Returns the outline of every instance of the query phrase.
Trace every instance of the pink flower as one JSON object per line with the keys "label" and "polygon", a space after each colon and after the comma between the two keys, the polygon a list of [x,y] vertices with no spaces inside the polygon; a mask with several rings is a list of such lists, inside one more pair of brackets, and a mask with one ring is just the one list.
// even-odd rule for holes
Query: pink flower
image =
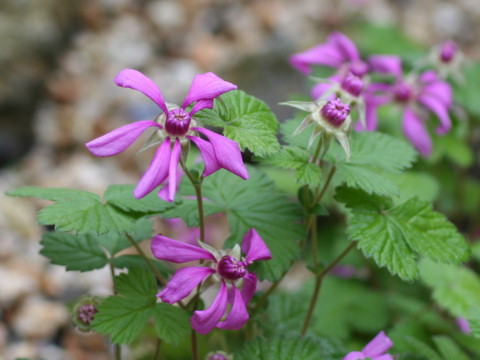
{"label": "pink flower", "polygon": [[[203,177],[210,175],[222,167],[246,180],[249,176],[243,163],[240,150],[237,143],[202,127],[194,118],[195,113],[204,108],[212,108],[214,99],[224,93],[236,89],[237,86],[223,80],[213,73],[209,72],[195,76],[189,91],[181,107],[166,103],[159,89],[153,81],[137,70],[124,69],[116,77],[114,81],[119,86],[133,89],[142,93],[154,101],[164,113],[157,117],[156,121],[145,120],[126,125],[89,142],[85,144],[91,153],[101,157],[114,156],[128,148],[147,128],[156,127],[157,131],[154,136],[155,143],[161,143],[149,166],[134,191],[134,197],[139,198],[144,197],[160,185],[164,184],[158,195],[163,199],[169,201],[173,201],[181,175],[178,171],[178,164],[180,160],[182,145],[187,145],[190,140],[198,147],[205,163]],[[199,133],[203,134],[209,141],[204,140],[199,137]],[[190,110],[186,109],[193,104]]]}
{"label": "pink flower", "polygon": [[[205,334],[216,328],[239,330],[249,318],[246,306],[250,301],[256,289],[257,279],[256,275],[247,271],[247,267],[255,260],[267,260],[271,258],[271,253],[255,229],[251,229],[243,238],[241,249],[246,255],[243,259],[240,255],[240,248],[237,244],[229,253],[223,250],[218,251],[206,244],[200,243],[201,247],[188,244],[159,235],[155,236],[152,241],[151,248],[153,253],[156,258],[176,263],[182,263],[197,260],[207,260],[202,267],[185,267],[178,270],[170,280],[164,290],[157,295],[163,302],[174,304],[187,296],[201,283],[208,278],[215,283],[220,284],[220,288],[212,304],[207,309],[195,311],[191,321],[193,329],[200,333]],[[226,316],[225,320],[221,320],[227,312],[228,303],[232,304],[230,311]]]}
{"label": "pink flower", "polygon": [[392,355],[384,353],[393,346],[393,342],[387,337],[383,331],[382,331],[361,350],[363,351],[357,351],[351,352],[344,357],[343,360],[361,360],[365,359],[380,360],[393,360]]}
{"label": "pink flower", "polygon": [[462,333],[469,334],[471,333],[471,330],[469,322],[465,318],[461,317],[459,317],[456,319],[456,323]]}
{"label": "pink flower", "polygon": [[402,73],[401,59],[395,56],[372,56],[369,61],[373,71],[380,73],[393,75],[395,80],[393,84],[374,83],[367,88],[365,96],[366,102],[366,130],[376,130],[377,124],[376,111],[378,107],[387,103],[394,102],[403,107],[403,130],[405,135],[420,153],[423,156],[429,156],[432,150],[432,141],[424,123],[428,118],[425,112],[433,112],[441,122],[437,129],[437,134],[445,134],[451,129],[451,122],[448,111],[452,104],[453,98],[451,87],[448,83],[440,79],[434,71],[430,70],[426,71],[419,76],[409,77],[404,77]]}

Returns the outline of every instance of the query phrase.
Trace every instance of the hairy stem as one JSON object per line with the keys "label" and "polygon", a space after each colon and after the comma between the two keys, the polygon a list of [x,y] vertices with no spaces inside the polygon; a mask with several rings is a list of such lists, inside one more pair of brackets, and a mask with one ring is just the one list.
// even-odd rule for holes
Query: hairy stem
{"label": "hairy stem", "polygon": [[[109,258],[109,267],[112,279],[112,283],[113,289],[114,294],[118,294],[117,293],[115,285],[115,276],[114,265],[112,259],[113,258]],[[115,360],[121,360],[121,348],[120,344],[115,344],[114,347]]]}
{"label": "hairy stem", "polygon": [[356,246],[357,241],[353,241],[335,260],[316,276],[316,281],[314,290],[308,311],[304,323],[302,330],[302,336],[306,336],[305,335],[308,329],[309,324],[312,317],[319,294],[321,287],[322,281],[325,275],[335,266],[348,254],[350,250]]}
{"label": "hairy stem", "polygon": [[331,181],[336,170],[336,166],[334,165],[333,165],[329,173],[326,181],[322,189],[319,194],[315,196],[314,200],[313,205],[314,206],[320,202],[324,195]]}
{"label": "hairy stem", "polygon": [[158,360],[160,355],[161,342],[162,344],[160,337],[159,339],[158,337],[157,342],[154,355],[153,360]]}

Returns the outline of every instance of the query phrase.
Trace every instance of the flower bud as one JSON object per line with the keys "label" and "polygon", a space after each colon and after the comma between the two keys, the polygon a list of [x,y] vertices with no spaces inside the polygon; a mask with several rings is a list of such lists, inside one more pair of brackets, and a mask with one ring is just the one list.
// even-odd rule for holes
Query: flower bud
{"label": "flower bud", "polygon": [[413,94],[411,87],[405,82],[401,81],[396,84],[393,90],[394,94],[396,100],[403,103],[407,102],[412,98]]}
{"label": "flower bud", "polygon": [[183,136],[188,132],[191,119],[190,115],[186,111],[182,109],[173,109],[169,111],[167,118],[165,122],[165,129],[169,135],[178,136]]}
{"label": "flower bud", "polygon": [[328,103],[322,107],[320,111],[322,118],[335,127],[340,127],[348,116],[350,112],[350,106],[341,102],[340,99],[338,99],[326,102]]}
{"label": "flower bud", "polygon": [[237,260],[237,259],[230,255],[224,255],[218,263],[218,273],[224,278],[230,280],[235,280],[244,277],[246,273],[246,269],[247,265],[246,262]]}
{"label": "flower bud", "polygon": [[346,91],[350,94],[356,97],[358,97],[362,91],[364,86],[363,80],[358,76],[350,72],[344,77],[344,78],[341,83],[341,88]]}
{"label": "flower bud", "polygon": [[97,297],[89,296],[84,296],[78,300],[73,309],[72,316],[72,320],[77,329],[83,332],[87,332],[91,330],[91,324],[97,312],[97,307],[101,301]]}
{"label": "flower bud", "polygon": [[455,42],[451,41],[447,41],[440,46],[440,58],[442,62],[448,63],[452,60],[455,55],[457,51],[457,46]]}

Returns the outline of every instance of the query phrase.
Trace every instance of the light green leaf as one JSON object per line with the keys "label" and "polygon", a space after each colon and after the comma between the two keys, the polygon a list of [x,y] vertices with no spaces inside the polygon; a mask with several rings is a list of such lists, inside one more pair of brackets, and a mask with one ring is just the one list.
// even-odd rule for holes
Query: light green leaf
{"label": "light green leaf", "polygon": [[454,341],[450,338],[446,336],[434,336],[433,340],[439,350],[439,351],[445,360],[455,359],[456,360],[470,360],[470,357],[464,353]]}
{"label": "light green leaf", "polygon": [[467,319],[468,320],[471,331],[474,336],[480,338],[480,304],[478,304],[469,309],[469,311]]}
{"label": "light green leaf", "polygon": [[463,71],[463,77],[467,80],[463,82],[457,82],[453,83],[455,101],[462,105],[470,114],[478,119],[478,116],[480,116],[480,104],[478,100],[478,85],[480,82],[480,62],[477,61],[470,64],[464,66]]}
{"label": "light green leaf", "polygon": [[442,307],[449,311],[453,316],[460,317],[468,317],[470,308],[480,304],[480,277],[470,269],[456,265],[448,264],[439,264],[432,261],[425,260],[421,262],[421,280],[433,290],[432,295],[435,301]]}
{"label": "light green leaf", "polygon": [[295,176],[298,182],[302,184],[308,184],[313,187],[319,186],[322,172],[320,168],[316,165],[310,162],[309,161],[311,156],[308,151],[298,147],[290,146],[284,146],[281,150],[263,161],[263,163],[283,168],[295,170]]}
{"label": "light green leaf", "polygon": [[459,263],[468,259],[469,255],[469,249],[464,239],[450,222],[443,215],[432,210],[432,206],[428,203],[414,197],[398,205],[394,206],[391,200],[387,198],[369,194],[361,190],[342,187],[337,190],[336,199],[346,205],[351,211],[347,224],[347,233],[352,240],[358,240],[358,246],[367,257],[372,257],[379,266],[388,268],[391,273],[397,275],[404,280],[415,280],[418,276],[417,259],[425,257],[439,262],[452,263]]}
{"label": "light green leaf", "polygon": [[277,138],[278,122],[275,116],[267,105],[262,101],[239,90],[235,90],[226,93],[215,99],[215,103],[213,109],[204,109],[195,114],[195,118],[205,124],[224,128],[224,136],[237,142],[242,150],[247,148],[258,156],[264,156],[273,153],[278,150],[279,146]]}
{"label": "light green leaf", "polygon": [[135,339],[145,326],[154,313],[155,309],[157,288],[154,277],[148,271],[135,269],[131,269],[128,274],[121,274],[115,278],[115,287],[119,295],[111,296],[104,300],[99,306],[92,325],[93,329],[105,335],[110,335],[112,343],[129,343]]}
{"label": "light green leaf", "polygon": [[182,342],[186,336],[190,335],[191,327],[187,313],[178,307],[173,306],[165,303],[157,303],[155,307],[154,317],[155,325],[158,335],[162,340],[175,346]]}
{"label": "light green leaf", "polygon": [[111,232],[121,234],[134,231],[136,227],[135,223],[140,217],[163,211],[174,204],[161,204],[166,202],[157,197],[158,205],[154,205],[152,195],[142,200],[136,200],[132,195],[127,195],[128,185],[115,185],[106,190],[105,196],[106,203],[103,203],[99,196],[89,192],[58,188],[48,188],[26,187],[17,189],[8,193],[10,196],[37,197],[54,201],[54,203],[43,208],[38,214],[38,222],[43,225],[54,225],[57,230],[68,232],[75,231],[80,234],[95,232],[99,234],[105,234]]}
{"label": "light green leaf", "polygon": [[76,236],[74,234],[56,231],[56,232],[44,234],[40,243],[42,246],[41,254],[50,259],[53,264],[65,266],[67,271],[88,271],[102,268],[109,262],[106,254],[99,244],[96,234],[89,234]]}
{"label": "light green leaf", "polygon": [[[204,204],[209,214],[221,212],[227,213],[231,234],[225,246],[231,249],[235,243],[240,244],[244,236],[251,228],[255,228],[269,248],[272,254],[272,259],[267,261],[258,261],[248,268],[256,271],[260,279],[266,278],[272,281],[279,278],[283,271],[289,270],[291,261],[299,255],[297,241],[304,237],[304,228],[298,223],[302,216],[302,211],[298,204],[292,202],[283,194],[276,191],[274,183],[264,173],[249,167],[250,178],[246,181],[224,170],[219,171],[205,179],[202,186],[202,194],[205,199]],[[182,217],[189,226],[198,226],[198,216],[192,216],[197,210],[195,200],[184,199],[183,204],[165,213],[164,217]],[[187,181],[182,181],[179,194],[190,197],[195,194],[192,185]]]}

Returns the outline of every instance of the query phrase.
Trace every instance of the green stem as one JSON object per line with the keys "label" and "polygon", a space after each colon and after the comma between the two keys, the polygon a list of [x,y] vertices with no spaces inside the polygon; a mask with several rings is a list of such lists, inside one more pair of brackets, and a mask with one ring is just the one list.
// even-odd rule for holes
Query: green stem
{"label": "green stem", "polygon": [[201,188],[201,185],[203,181],[203,177],[198,182],[194,180],[192,176],[187,167],[181,159],[180,163],[185,173],[194,187],[196,194],[198,210],[199,215],[200,231],[200,240],[205,243],[205,219],[203,207],[203,200]]}
{"label": "green stem", "polygon": [[313,163],[315,164],[318,159],[320,152],[320,151],[322,147],[323,140],[323,136],[320,136],[318,144],[312,159],[311,163]]}
{"label": "green stem", "polygon": [[159,359],[161,344],[162,343],[160,337],[159,339],[158,337],[157,342],[154,355],[153,360],[157,360]]}
{"label": "green stem", "polygon": [[[112,258],[109,258],[109,266],[112,279],[112,283],[113,289],[114,294],[118,294],[117,293],[115,285],[115,276],[114,267],[113,263]],[[115,358],[117,360],[121,360],[121,348],[120,344],[115,344],[114,348]]]}
{"label": "green stem", "polygon": [[316,215],[312,215],[313,219],[312,218],[311,233],[312,251],[312,255],[314,268],[318,268],[318,249],[317,228],[317,217]]}
{"label": "green stem", "polygon": [[334,165],[333,165],[329,173],[326,181],[320,193],[316,196],[315,197],[313,204],[314,207],[314,205],[319,203],[323,197],[331,181],[336,170],[336,166]]}
{"label": "green stem", "polygon": [[356,246],[357,241],[353,241],[334,261],[321,272],[316,276],[316,281],[314,290],[312,298],[310,304],[309,309],[306,316],[302,330],[302,336],[306,336],[305,335],[308,329],[309,324],[312,317],[319,294],[321,287],[322,281],[325,275],[335,266],[348,254],[350,250]]}
{"label": "green stem", "polygon": [[126,234],[127,237],[131,243],[136,249],[139,254],[144,260],[148,266],[152,271],[156,277],[160,282],[162,285],[166,286],[167,282],[165,279],[154,265],[134,239],[127,233]]}

